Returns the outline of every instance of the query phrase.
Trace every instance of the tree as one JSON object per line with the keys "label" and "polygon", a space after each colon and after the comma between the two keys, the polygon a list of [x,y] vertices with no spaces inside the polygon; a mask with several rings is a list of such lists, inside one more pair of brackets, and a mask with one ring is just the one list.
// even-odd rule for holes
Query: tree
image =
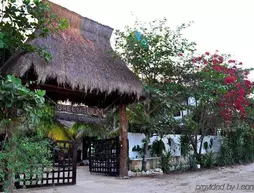
{"label": "tree", "polygon": [[[8,76],[7,79],[0,79],[0,106],[1,110],[0,117],[1,122],[0,131],[3,137],[3,140],[1,144],[0,169],[0,180],[5,181],[5,191],[9,192],[13,192],[13,185],[16,174],[33,171],[38,170],[38,164],[44,164],[48,166],[47,158],[49,158],[48,145],[47,141],[43,139],[43,134],[42,130],[37,130],[35,129],[43,120],[48,122],[51,121],[52,115],[47,112],[47,108],[45,108],[45,100],[44,98],[45,92],[40,90],[32,91],[25,86],[22,85],[21,80],[12,76]],[[32,135],[30,137],[24,134]]]}
{"label": "tree", "polygon": [[[0,174],[1,179],[5,181],[6,191],[13,192],[14,175],[19,172],[26,172],[28,167],[32,168],[32,165],[45,164],[44,159],[49,157],[46,143],[43,139],[42,130],[30,130],[39,124],[42,119],[53,117],[50,115],[44,99],[45,92],[38,90],[32,91],[28,89],[27,85],[23,86],[20,79],[10,76],[6,77],[1,77],[0,84],[0,108],[2,111],[0,114],[1,126],[1,130],[4,134],[4,140],[2,146],[2,153],[0,159]],[[52,57],[45,48],[34,46],[28,42],[38,37],[45,37],[50,33],[67,27],[67,21],[62,19],[58,19],[55,14],[51,14],[49,4],[44,1],[34,0],[1,0],[0,17],[0,26],[1,30],[0,35],[0,53],[1,64],[4,64],[10,55],[16,52],[36,52],[48,62]],[[33,137],[28,137],[23,133],[34,133]],[[17,157],[23,158],[20,161]],[[40,142],[36,140],[41,139]]]}
{"label": "tree", "polygon": [[[186,87],[188,91],[188,96],[193,98],[195,100],[195,104],[186,106],[189,111],[189,115],[184,118],[184,124],[185,132],[193,148],[195,156],[200,163],[201,159],[201,152],[203,145],[203,140],[205,136],[211,134],[211,132],[219,129],[223,131],[230,130],[238,121],[243,122],[246,117],[246,110],[250,103],[250,95],[253,90],[253,83],[248,80],[249,69],[244,69],[241,67],[242,63],[234,60],[228,60],[229,56],[223,55],[219,55],[218,53],[212,54],[207,52],[197,57],[194,57],[192,61],[193,67],[193,73],[191,79]],[[197,138],[199,134],[201,138]],[[201,144],[198,146],[198,141]]]}
{"label": "tree", "polygon": [[130,126],[137,125],[146,136],[144,146],[144,155],[142,163],[142,169],[146,170],[148,147],[148,140],[153,133],[160,133],[166,130],[169,132],[169,125],[175,121],[172,119],[174,112],[181,108],[179,101],[184,97],[180,91],[184,89],[183,84],[183,75],[187,75],[189,72],[189,63],[182,63],[183,61],[179,61],[179,58],[184,54],[186,58],[189,58],[195,49],[195,44],[184,39],[181,33],[188,25],[183,24],[175,30],[173,30],[166,26],[166,19],[159,21],[151,21],[148,25],[137,22],[136,21],[135,28],[127,27],[124,32],[116,31],[116,47],[117,53],[141,79],[148,93],[147,100],[129,108]]}
{"label": "tree", "polygon": [[[46,49],[41,47],[36,47],[28,42],[38,37],[46,37],[49,33],[64,29],[68,27],[68,22],[64,19],[59,19],[56,14],[52,14],[50,11],[50,7],[48,3],[44,1],[36,0],[1,0],[0,19],[0,26],[1,30],[0,35],[0,49],[6,49],[12,53],[25,51],[26,52],[37,52],[48,62],[52,57],[50,53],[48,53]],[[3,56],[2,60],[5,58]]]}

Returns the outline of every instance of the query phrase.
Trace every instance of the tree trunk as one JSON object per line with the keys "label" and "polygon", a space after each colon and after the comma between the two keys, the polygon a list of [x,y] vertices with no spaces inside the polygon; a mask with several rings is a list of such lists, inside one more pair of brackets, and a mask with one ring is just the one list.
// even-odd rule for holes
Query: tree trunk
{"label": "tree trunk", "polygon": [[143,149],[143,153],[142,166],[142,171],[146,171],[147,169],[147,164],[148,150],[148,141],[147,137],[146,137]]}
{"label": "tree trunk", "polygon": [[192,136],[190,140],[191,140],[191,144],[194,152],[194,156],[195,156],[197,162],[201,161],[199,159],[199,154],[197,148],[197,134],[194,135],[196,136]]}
{"label": "tree trunk", "polygon": [[201,163],[202,152],[203,142],[204,137],[205,136],[201,135],[200,139],[199,152],[198,150],[196,158],[198,162],[198,163],[202,164]]}
{"label": "tree trunk", "polygon": [[120,148],[120,177],[124,177],[128,176],[128,169],[127,165],[128,155],[128,151],[127,134],[127,124],[126,109],[126,105],[120,105],[120,122],[121,126],[120,135],[121,139],[120,142],[121,147]]}
{"label": "tree trunk", "polygon": [[194,140],[194,144],[193,149],[196,156],[198,155],[197,145],[198,139],[197,138],[197,134],[195,134]]}
{"label": "tree trunk", "polygon": [[201,134],[200,141],[199,154],[200,156],[202,152],[203,142],[204,136],[202,135]]}
{"label": "tree trunk", "polygon": [[10,169],[8,172],[8,179],[7,177],[8,183],[7,192],[9,193],[13,193],[14,191],[14,183],[12,175],[12,171]]}
{"label": "tree trunk", "polygon": [[[15,108],[11,108],[8,113],[10,115],[8,116],[11,120],[12,118],[12,121],[8,127],[7,125],[6,132],[6,140],[10,147],[10,151],[15,151],[16,146],[14,142],[13,144],[12,137],[13,139],[13,134],[15,131],[17,124],[16,126],[16,121],[13,119],[17,118],[17,109]],[[8,185],[7,190],[8,193],[13,193],[14,191],[14,184],[13,175],[14,171],[10,168],[8,166],[8,162],[15,162],[15,160],[7,160],[6,164],[7,164],[6,170],[7,176],[7,181]]]}
{"label": "tree trunk", "polygon": [[[150,134],[149,129],[151,128],[147,128],[147,126],[144,127],[144,128],[145,140],[143,150],[142,168],[142,171],[146,171],[147,170],[147,166],[148,150],[148,144],[150,139],[149,136],[149,132]],[[151,98],[149,97],[147,97],[146,104],[147,104],[145,110],[144,114],[145,114],[148,120],[150,120],[151,108]]]}
{"label": "tree trunk", "polygon": [[[14,191],[14,187],[13,174],[13,170],[7,166],[9,165],[8,162],[11,162],[15,160],[6,160],[5,165],[6,163],[5,169],[6,167],[6,178],[7,184],[6,184],[7,186],[6,191],[9,193],[13,193]],[[10,149],[11,152],[15,147],[15,146],[12,142],[11,140],[12,136],[12,132],[13,128],[12,130],[13,125],[12,125],[8,126],[8,127],[6,131],[6,142],[9,143]]]}

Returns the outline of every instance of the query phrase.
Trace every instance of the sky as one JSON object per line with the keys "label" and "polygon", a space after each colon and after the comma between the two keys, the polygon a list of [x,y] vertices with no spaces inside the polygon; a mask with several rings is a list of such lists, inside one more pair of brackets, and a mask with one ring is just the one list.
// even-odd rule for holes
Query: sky
{"label": "sky", "polygon": [[[147,22],[156,19],[161,19],[165,17],[168,19],[168,25],[174,28],[176,26],[186,22],[193,21],[194,23],[190,28],[184,31],[184,36],[188,39],[197,43],[198,52],[202,53],[208,51],[212,53],[218,50],[222,53],[230,54],[238,61],[243,62],[244,67],[249,68],[254,67],[254,56],[253,52],[254,40],[254,12],[253,10],[254,0],[129,0],[127,1],[113,0],[50,0],[69,9],[83,16],[87,17],[105,25],[107,25],[115,29],[123,29],[127,25],[132,26],[137,17],[141,22]],[[254,81],[254,71],[249,77]]]}

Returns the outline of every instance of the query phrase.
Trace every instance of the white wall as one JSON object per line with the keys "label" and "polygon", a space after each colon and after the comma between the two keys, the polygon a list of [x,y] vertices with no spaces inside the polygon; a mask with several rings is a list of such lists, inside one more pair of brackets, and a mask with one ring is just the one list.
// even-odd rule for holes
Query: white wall
{"label": "white wall", "polygon": [[[164,142],[166,149],[167,153],[169,151],[171,151],[172,155],[175,156],[181,156],[180,140],[180,136],[182,135],[178,135],[168,134],[162,138],[163,143]],[[139,156],[138,152],[134,152],[132,151],[133,147],[139,145],[141,148],[142,146],[142,139],[146,138],[145,137],[145,135],[140,133],[128,133],[129,147],[129,155],[130,159],[140,158],[140,154]],[[208,149],[208,152],[212,151],[215,152],[219,152],[221,144],[221,136],[206,136],[203,141],[203,144],[207,142],[209,147],[210,141],[212,138],[213,140],[213,144],[211,149]],[[153,145],[152,144],[157,138],[159,141],[160,137],[158,136],[154,136],[150,138],[150,142],[149,145]],[[206,152],[204,145],[202,147],[202,154],[205,154]],[[169,139],[171,142],[171,146],[169,146],[169,142],[168,144]],[[198,148],[200,144],[200,142],[199,141]],[[200,136],[197,137],[200,138]]]}
{"label": "white wall", "polygon": [[195,98],[191,97],[189,97],[188,100],[188,105],[193,106],[197,105],[196,104],[196,102]]}
{"label": "white wall", "polygon": [[[179,120],[183,118],[184,116],[188,115],[188,110],[181,110],[180,112],[180,116],[174,116],[174,119]],[[195,98],[191,97],[188,98],[188,99],[188,105],[191,106],[195,106],[196,105],[196,101]],[[186,102],[187,102],[187,101],[185,101],[182,103],[187,104]],[[182,123],[181,124],[182,126]]]}
{"label": "white wall", "polygon": [[[203,143],[201,153],[204,154],[208,152],[219,152],[220,150],[222,140],[221,142],[221,136],[214,136],[208,135],[210,136],[205,136],[203,140]],[[208,143],[208,147],[207,151],[204,147],[204,143],[206,142]],[[213,144],[211,149],[209,146],[211,142],[211,140],[213,140],[212,144]],[[199,152],[200,143],[201,143],[199,140],[198,145],[198,150]],[[199,134],[198,139],[201,137]]]}
{"label": "white wall", "polygon": [[[164,136],[162,139],[163,143],[164,142],[167,153],[168,152],[170,151],[173,156],[179,156],[181,155],[180,142],[180,135],[176,135],[171,134]],[[170,141],[170,147],[169,144],[169,139]]]}
{"label": "white wall", "polygon": [[139,157],[138,154],[138,152],[134,152],[132,151],[133,147],[139,145],[141,148],[142,146],[142,139],[146,138],[145,137],[145,135],[140,133],[128,133],[129,149],[129,157],[132,159]]}
{"label": "white wall", "polygon": [[[135,152],[132,151],[133,147],[139,145],[141,147],[143,146],[142,141],[145,137],[145,135],[140,133],[128,133],[129,147],[129,156],[131,159],[140,158],[140,157],[139,153],[135,151]],[[150,138],[150,141],[149,145],[151,145],[158,137],[159,136],[154,136]]]}

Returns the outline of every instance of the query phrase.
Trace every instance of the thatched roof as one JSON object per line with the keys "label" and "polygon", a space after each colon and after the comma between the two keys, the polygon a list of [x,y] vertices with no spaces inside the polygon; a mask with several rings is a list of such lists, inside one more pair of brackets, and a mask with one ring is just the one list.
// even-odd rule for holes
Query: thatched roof
{"label": "thatched roof", "polygon": [[[50,35],[46,38],[38,38],[32,41],[33,44],[45,47],[53,55],[53,60],[48,64],[35,53],[18,53],[12,56],[0,70],[3,74],[12,74],[22,78],[33,79],[37,80],[43,89],[47,89],[47,85],[53,85],[57,87],[83,93],[82,95],[75,94],[75,99],[70,95],[62,96],[67,90],[63,91],[60,96],[54,95],[53,98],[62,100],[68,98],[72,101],[77,102],[84,102],[90,97],[88,104],[91,99],[96,100],[95,94],[101,95],[100,100],[106,100],[107,96],[111,97],[108,105],[119,96],[124,96],[128,103],[143,96],[143,86],[137,76],[129,70],[125,63],[118,58],[115,58],[110,43],[110,39],[113,29],[90,19],[81,16],[60,6],[50,2],[52,12],[57,14],[61,18],[66,18],[69,22],[69,29],[58,32]],[[54,89],[50,90],[53,94]],[[93,105],[97,105],[95,101]],[[99,103],[103,106],[102,102]]]}

